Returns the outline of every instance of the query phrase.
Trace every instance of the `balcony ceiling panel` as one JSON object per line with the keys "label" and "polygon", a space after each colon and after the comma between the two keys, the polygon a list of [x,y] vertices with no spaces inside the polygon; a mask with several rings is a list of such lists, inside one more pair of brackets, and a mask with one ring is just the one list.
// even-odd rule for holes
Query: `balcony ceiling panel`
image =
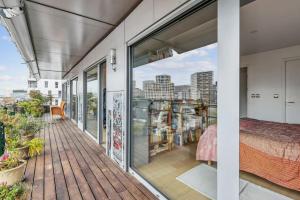
{"label": "balcony ceiling panel", "polygon": [[34,2],[49,6],[54,7],[71,12],[75,13],[95,19],[96,19],[115,25],[117,25],[124,16],[127,13],[141,1],[139,0],[36,0],[30,2]]}
{"label": "balcony ceiling panel", "polygon": [[25,13],[36,58],[37,64],[41,72],[40,74],[41,78],[46,78],[42,75],[52,78],[59,79],[74,66],[97,44],[108,35],[133,8],[136,7],[140,0],[92,0],[88,1],[84,0],[39,0],[35,1],[27,0],[25,3]]}

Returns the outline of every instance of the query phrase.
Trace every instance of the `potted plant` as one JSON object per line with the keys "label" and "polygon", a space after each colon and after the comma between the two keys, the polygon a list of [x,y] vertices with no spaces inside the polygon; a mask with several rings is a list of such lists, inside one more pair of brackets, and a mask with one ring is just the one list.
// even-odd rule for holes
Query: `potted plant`
{"label": "potted plant", "polygon": [[17,152],[13,151],[1,161],[0,162],[0,184],[5,184],[8,186],[10,186],[19,182],[22,180],[26,167],[26,161],[24,160],[20,160],[18,157],[18,156]]}
{"label": "potted plant", "polygon": [[32,139],[33,140],[27,142],[26,144],[29,148],[29,152],[28,152],[30,157],[32,157],[36,155],[40,155],[41,151],[42,152],[44,144],[44,140],[40,138],[36,138]]}
{"label": "potted plant", "polygon": [[21,135],[21,138],[23,142],[29,141],[33,139],[36,133],[37,133],[41,130],[42,126],[42,122],[36,119],[29,117],[23,117],[19,122],[18,128]]}
{"label": "potted plant", "polygon": [[15,153],[14,155],[19,159],[27,159],[29,156],[29,145],[28,147],[27,142],[23,142],[20,138],[19,136],[15,135],[14,136],[10,136],[6,138],[6,148],[9,153]]}
{"label": "potted plant", "polygon": [[6,184],[0,186],[0,199],[5,200],[23,200],[27,199],[28,195],[29,186],[27,184],[21,183],[19,183],[11,186],[5,185]]}

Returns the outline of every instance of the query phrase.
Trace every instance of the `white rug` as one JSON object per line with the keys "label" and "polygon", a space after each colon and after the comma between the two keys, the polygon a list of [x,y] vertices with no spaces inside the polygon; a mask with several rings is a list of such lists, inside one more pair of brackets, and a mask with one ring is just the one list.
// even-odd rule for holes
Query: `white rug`
{"label": "white rug", "polygon": [[[216,200],[217,198],[217,170],[214,168],[205,164],[201,164],[197,166],[177,177],[176,179],[200,193],[205,196],[211,199]],[[240,200],[256,200],[260,199],[267,200],[292,200],[285,196],[276,193],[270,190],[261,187],[242,179],[240,179]]]}

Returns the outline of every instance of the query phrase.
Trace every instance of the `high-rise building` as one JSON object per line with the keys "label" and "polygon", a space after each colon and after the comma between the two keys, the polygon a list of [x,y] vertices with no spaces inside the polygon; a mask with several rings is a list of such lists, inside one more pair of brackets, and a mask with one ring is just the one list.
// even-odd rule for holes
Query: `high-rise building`
{"label": "high-rise building", "polygon": [[204,102],[209,103],[210,101],[211,94],[213,87],[213,71],[208,71],[204,72],[197,72],[191,75],[191,95],[192,99],[200,99]]}
{"label": "high-rise building", "polygon": [[179,86],[175,86],[174,93],[175,99],[181,99],[179,100],[183,99],[184,100],[191,99],[191,86],[189,85],[177,85]]}
{"label": "high-rise building", "polygon": [[150,80],[144,81],[143,84],[143,89],[145,98],[150,99],[174,99],[174,83],[171,82],[171,76],[167,75],[160,75],[156,76],[156,81]]}

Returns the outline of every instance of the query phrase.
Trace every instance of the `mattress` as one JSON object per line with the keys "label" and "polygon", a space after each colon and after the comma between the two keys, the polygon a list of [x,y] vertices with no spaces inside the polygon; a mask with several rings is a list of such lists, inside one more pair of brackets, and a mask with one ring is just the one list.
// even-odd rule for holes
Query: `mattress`
{"label": "mattress", "polygon": [[300,161],[300,125],[297,125],[281,123],[272,122],[250,119],[240,119],[240,142],[270,155],[277,157],[294,161]]}
{"label": "mattress", "polygon": [[[271,122],[252,119],[240,119],[240,170],[241,170],[255,174],[281,186],[300,191],[300,125]],[[196,157],[197,160],[206,160],[217,161],[217,125],[211,125],[206,129],[204,133],[200,138],[197,148]]]}

